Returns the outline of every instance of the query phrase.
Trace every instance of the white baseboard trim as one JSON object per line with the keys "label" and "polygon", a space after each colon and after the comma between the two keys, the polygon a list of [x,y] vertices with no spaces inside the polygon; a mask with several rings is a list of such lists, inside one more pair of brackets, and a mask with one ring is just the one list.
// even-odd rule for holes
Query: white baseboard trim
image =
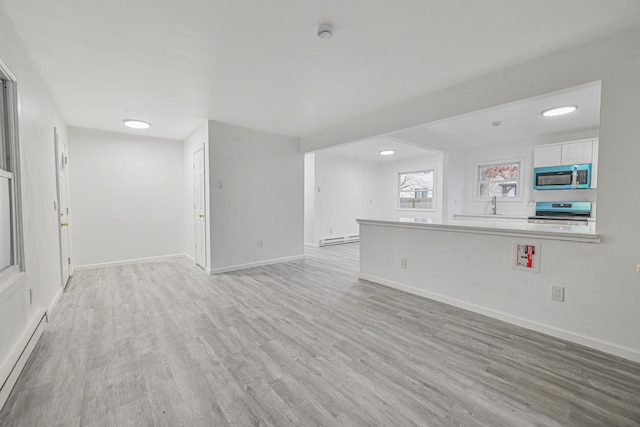
{"label": "white baseboard trim", "polygon": [[535,331],[592,348],[627,359],[640,363],[640,350],[612,343],[578,333],[503,312],[454,298],[421,289],[368,274],[360,273],[359,278],[365,280],[426,298],[434,300],[503,321]]}
{"label": "white baseboard trim", "polygon": [[47,315],[51,315],[56,307],[59,300],[63,294],[64,292],[64,288],[60,287],[58,291],[54,297],[47,310]]}
{"label": "white baseboard trim", "polygon": [[187,260],[194,264],[196,263],[195,257],[194,259],[190,254],[185,253],[184,256]]}
{"label": "white baseboard trim", "polygon": [[1,375],[0,378],[0,408],[1,410],[10,394],[33,350],[44,330],[46,322],[46,313],[44,309],[38,309],[34,315],[25,332],[16,344],[4,363],[0,368]]}
{"label": "white baseboard trim", "polygon": [[304,245],[306,247],[318,248],[320,247],[319,244],[315,243],[309,243],[305,242]]}
{"label": "white baseboard trim", "polygon": [[212,269],[208,269],[210,272],[210,274],[216,274],[223,273],[256,267],[279,263],[293,261],[303,259],[306,257],[303,255],[297,255],[295,256],[285,257],[255,262],[224,267]]}
{"label": "white baseboard trim", "polygon": [[186,257],[184,256],[187,254],[182,253],[178,254],[173,254],[161,256],[149,257],[125,260],[110,262],[91,264],[82,265],[74,266],[74,271],[86,270],[91,269],[125,265],[141,263],[162,261],[167,260]]}

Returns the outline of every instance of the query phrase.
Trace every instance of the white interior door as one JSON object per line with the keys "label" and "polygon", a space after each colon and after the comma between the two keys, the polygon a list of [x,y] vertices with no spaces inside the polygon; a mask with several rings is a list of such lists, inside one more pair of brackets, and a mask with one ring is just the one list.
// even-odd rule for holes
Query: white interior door
{"label": "white interior door", "polygon": [[68,183],[68,165],[67,144],[58,134],[54,128],[55,139],[58,200],[59,233],[61,257],[60,262],[61,266],[62,284],[65,288],[70,276],[70,260],[68,227],[69,223]]}
{"label": "white interior door", "polygon": [[195,254],[196,264],[206,269],[206,241],[205,236],[206,232],[205,211],[205,184],[204,161],[204,147],[194,152],[194,203],[195,225]]}

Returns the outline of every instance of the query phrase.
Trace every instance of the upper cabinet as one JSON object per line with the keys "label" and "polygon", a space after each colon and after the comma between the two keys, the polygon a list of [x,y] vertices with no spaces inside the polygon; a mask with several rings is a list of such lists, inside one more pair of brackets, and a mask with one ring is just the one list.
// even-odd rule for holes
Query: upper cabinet
{"label": "upper cabinet", "polygon": [[573,141],[562,143],[539,146],[535,147],[534,160],[534,167],[541,167],[580,164],[591,163],[592,167],[591,188],[597,188],[597,170],[599,141],[596,139]]}
{"label": "upper cabinet", "polygon": [[534,167],[538,167],[555,166],[577,164],[593,163],[594,155],[594,142],[597,150],[597,144],[598,140],[584,140],[539,146],[535,147]]}
{"label": "upper cabinet", "polygon": [[534,167],[538,167],[557,166],[562,164],[562,146],[559,144],[552,145],[538,146],[535,148],[534,161]]}
{"label": "upper cabinet", "polygon": [[598,156],[599,144],[599,140],[594,140],[593,142],[592,153],[592,169],[591,188],[597,188],[598,166]]}
{"label": "upper cabinet", "polygon": [[566,143],[561,144],[561,165],[581,164],[592,163],[593,140],[588,140],[586,141],[582,141]]}

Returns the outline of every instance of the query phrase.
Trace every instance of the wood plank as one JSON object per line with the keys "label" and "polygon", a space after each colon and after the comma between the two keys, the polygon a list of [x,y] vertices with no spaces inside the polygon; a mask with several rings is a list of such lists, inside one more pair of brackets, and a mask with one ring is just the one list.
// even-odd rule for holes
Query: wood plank
{"label": "wood plank", "polygon": [[0,425],[22,426],[63,425],[155,425],[166,426],[287,425],[407,425],[566,426],[640,426],[640,364],[410,294],[358,280],[358,243],[307,249],[307,259],[210,276],[191,263],[178,259],[77,271],[0,415]]}

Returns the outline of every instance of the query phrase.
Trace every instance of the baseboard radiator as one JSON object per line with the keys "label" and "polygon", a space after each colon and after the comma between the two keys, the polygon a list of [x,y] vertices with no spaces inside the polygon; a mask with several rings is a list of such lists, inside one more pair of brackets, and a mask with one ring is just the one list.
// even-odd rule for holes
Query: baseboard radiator
{"label": "baseboard radiator", "polygon": [[30,322],[22,336],[13,346],[7,359],[0,366],[0,408],[1,410],[9,396],[21,373],[43,332],[47,318],[46,313],[44,309],[37,309]]}
{"label": "baseboard radiator", "polygon": [[319,242],[320,247],[332,245],[342,244],[355,242],[359,242],[359,235],[347,235],[349,236],[344,236],[328,238],[320,239]]}

